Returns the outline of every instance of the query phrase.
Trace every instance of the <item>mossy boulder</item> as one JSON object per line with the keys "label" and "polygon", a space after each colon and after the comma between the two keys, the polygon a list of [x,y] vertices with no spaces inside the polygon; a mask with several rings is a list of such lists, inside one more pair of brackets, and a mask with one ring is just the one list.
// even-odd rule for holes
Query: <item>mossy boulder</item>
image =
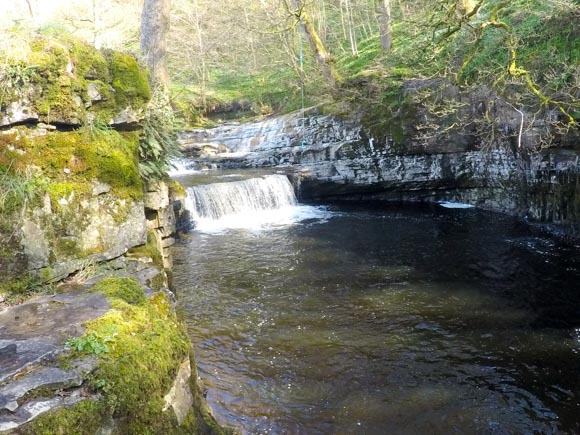
{"label": "mossy boulder", "polygon": [[[3,225],[0,231],[10,249],[6,258],[25,258],[26,270],[52,279],[62,277],[77,270],[85,259],[99,261],[115,258],[134,246],[142,245],[146,240],[145,218],[142,200],[143,188],[137,165],[139,140],[138,132],[118,132],[109,128],[84,127],[71,131],[64,132],[21,126],[0,133],[0,172],[4,174],[0,181],[6,189],[8,200],[0,204]],[[11,268],[18,274],[23,273],[20,269]]]}
{"label": "mossy boulder", "polygon": [[[12,370],[3,379],[3,392],[10,392],[10,413],[4,413],[0,419],[0,431],[22,434],[92,434],[101,433],[124,434],[186,434],[223,433],[205,404],[197,379],[191,343],[183,325],[176,315],[165,286],[157,293],[145,292],[141,282],[132,277],[116,275],[102,280],[89,290],[44,297],[13,308],[10,314],[4,313],[5,328],[9,334],[21,333],[10,349],[18,350],[23,339],[27,344],[27,359],[43,358],[43,365],[32,364],[26,359],[12,368],[8,360],[3,363]],[[18,317],[33,311],[39,313],[34,322],[20,327]]]}
{"label": "mossy boulder", "polygon": [[130,55],[112,51],[100,51],[71,37],[62,36],[57,39],[36,35],[13,33],[9,35],[10,42],[0,43],[0,53],[7,61],[0,69],[0,127],[21,123],[44,122],[50,124],[78,126],[88,123],[94,123],[129,128],[136,127],[150,98],[147,71]]}

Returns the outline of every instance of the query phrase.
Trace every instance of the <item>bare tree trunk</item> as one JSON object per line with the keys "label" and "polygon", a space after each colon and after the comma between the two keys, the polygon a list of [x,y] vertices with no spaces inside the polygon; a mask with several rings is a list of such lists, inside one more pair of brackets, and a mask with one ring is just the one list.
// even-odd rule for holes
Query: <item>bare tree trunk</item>
{"label": "bare tree trunk", "polygon": [[320,21],[320,28],[319,32],[320,34],[321,40],[326,43],[327,35],[327,20],[326,5],[326,1],[322,0],[321,10]]}
{"label": "bare tree trunk", "polygon": [[303,4],[299,4],[299,0],[284,0],[287,8],[290,10],[290,6],[291,4],[292,13],[299,21],[305,36],[309,43],[317,59],[323,73],[323,74],[331,87],[335,87],[340,81],[340,77],[333,64],[333,60],[317,33],[314,25],[305,9]]}
{"label": "bare tree trunk", "polygon": [[390,50],[392,43],[392,33],[391,10],[391,0],[378,0],[379,4],[377,9],[379,24],[380,40],[382,49],[386,51]]}
{"label": "bare tree trunk", "polygon": [[92,12],[93,18],[92,16],[93,30],[93,46],[97,49],[101,49],[101,40],[100,36],[101,26],[101,18],[100,14],[98,10],[98,4],[97,0],[92,0]]}
{"label": "bare tree trunk", "polygon": [[194,10],[195,22],[196,30],[198,38],[198,47],[200,56],[201,70],[201,87],[202,101],[204,110],[208,109],[207,108],[207,86],[209,79],[209,74],[206,63],[205,47],[203,35],[203,31],[201,25],[201,21],[198,0],[194,0]]}
{"label": "bare tree trunk", "polygon": [[347,40],[348,37],[347,36],[346,23],[344,15],[344,10],[343,6],[344,0],[340,0],[340,6],[341,26],[344,40]]}
{"label": "bare tree trunk", "polygon": [[[253,65],[254,71],[257,71],[258,67],[257,57],[256,52],[254,41],[254,39],[251,32],[249,32],[249,45],[250,51],[252,55],[253,61]],[[246,28],[250,28],[250,22],[247,9],[248,8],[244,7],[244,12]]]}
{"label": "bare tree trunk", "polygon": [[26,2],[28,7],[29,15],[30,13],[30,18],[34,19],[34,10],[33,8],[30,0],[26,0]]}
{"label": "bare tree trunk", "polygon": [[168,87],[169,81],[169,77],[167,67],[167,45],[166,38],[170,24],[170,18],[171,0],[144,0],[141,19],[141,30],[140,43],[141,51],[151,72],[151,80]]}
{"label": "bare tree trunk", "polygon": [[351,52],[353,56],[358,56],[358,49],[356,40],[356,36],[355,32],[353,28],[353,20],[352,9],[350,5],[350,0],[344,0],[345,7],[346,7],[348,27],[349,39],[351,48]]}

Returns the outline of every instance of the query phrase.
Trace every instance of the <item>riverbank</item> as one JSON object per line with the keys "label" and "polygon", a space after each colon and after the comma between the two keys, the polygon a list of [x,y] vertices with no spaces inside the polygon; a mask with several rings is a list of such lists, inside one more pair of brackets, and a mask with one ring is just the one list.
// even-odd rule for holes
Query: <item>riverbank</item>
{"label": "riverbank", "polygon": [[58,39],[15,31],[0,41],[3,63],[0,67],[0,268],[3,274],[0,283],[0,432],[12,433],[49,434],[60,433],[223,433],[205,404],[197,378],[191,342],[176,312],[170,281],[172,261],[169,248],[173,243],[184,190],[167,178],[142,177],[141,129],[151,95],[147,72],[129,55],[109,50],[101,51],[65,35]]}

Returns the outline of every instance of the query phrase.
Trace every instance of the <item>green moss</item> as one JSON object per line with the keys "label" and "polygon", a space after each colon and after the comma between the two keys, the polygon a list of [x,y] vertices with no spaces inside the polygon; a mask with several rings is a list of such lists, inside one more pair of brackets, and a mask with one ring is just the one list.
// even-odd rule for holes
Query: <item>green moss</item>
{"label": "green moss", "polygon": [[45,172],[53,179],[67,179],[66,183],[56,184],[53,189],[57,189],[56,193],[61,194],[58,189],[66,189],[74,185],[77,192],[87,194],[91,191],[90,184],[94,178],[111,186],[114,194],[121,199],[138,199],[142,197],[142,184],[137,167],[137,158],[135,150],[138,146],[137,140],[130,136],[124,136],[112,130],[96,131],[87,126],[76,131],[50,134],[45,138],[39,138],[35,140],[31,151],[38,160]]}
{"label": "green moss", "polygon": [[51,180],[46,190],[50,194],[53,206],[57,207],[57,199],[68,198],[73,191],[77,199],[91,194],[93,180],[98,180],[111,186],[113,194],[121,199],[142,199],[142,184],[137,165],[138,158],[137,153],[139,143],[137,134],[122,134],[110,129],[99,130],[88,126],[69,132],[51,132],[46,135],[33,138],[19,137],[9,141],[0,134],[0,139],[23,151],[22,154],[11,151],[6,148],[0,150],[0,167],[10,168],[12,172],[25,170],[30,165],[38,167],[42,176]]}
{"label": "green moss", "polygon": [[[105,280],[95,286],[95,290],[104,292],[111,302],[112,309],[101,318],[85,323],[87,337],[97,340],[106,337],[107,352],[98,352],[98,365],[85,384],[96,399],[89,398],[69,408],[60,409],[43,414],[31,422],[22,432],[29,434],[93,434],[103,427],[113,427],[114,433],[149,434],[212,434],[229,433],[220,428],[208,411],[199,389],[195,367],[189,382],[194,399],[194,406],[182,425],[178,425],[172,410],[164,411],[165,397],[172,387],[181,363],[185,360],[193,358],[191,342],[183,326],[176,317],[170,302],[165,294],[158,294],[146,300],[142,290],[133,278],[114,278]],[[68,359],[60,361],[63,366],[70,366],[70,360],[84,356],[83,345],[80,351],[73,348]]]}
{"label": "green moss", "polygon": [[155,235],[152,231],[147,231],[147,244],[133,248],[128,251],[128,256],[132,257],[141,258],[150,258],[153,260],[153,264],[160,270],[164,270],[163,263],[163,259],[161,254],[157,246]]}
{"label": "green moss", "polygon": [[[118,429],[120,433],[159,434],[157,433],[202,433],[207,431],[205,422],[189,417],[187,426],[178,427],[171,412],[163,412],[164,398],[172,386],[180,364],[184,359],[189,357],[191,346],[187,335],[174,316],[170,303],[165,295],[160,294],[139,305],[132,305],[117,297],[111,297],[113,309],[103,317],[86,324],[87,334],[94,333],[100,336],[111,335],[115,337],[115,341],[109,344],[110,352],[99,356],[99,364],[90,381],[91,385],[102,394],[104,407],[96,410],[117,419],[122,425]],[[187,432],[195,425],[199,431]],[[134,287],[129,278],[125,285]]]}
{"label": "green moss", "polygon": [[70,43],[72,47],[71,53],[73,62],[76,68],[76,74],[83,79],[92,80],[97,80],[102,83],[106,83],[110,81],[110,73],[108,67],[108,63],[102,52],[97,50],[92,46],[70,37]]}
{"label": "green moss", "polygon": [[8,300],[6,301],[10,304],[16,304],[24,301],[35,295],[52,293],[54,290],[52,286],[44,283],[36,276],[25,274],[25,275],[15,278],[10,279],[5,277],[3,281],[0,282],[0,294],[8,295]]}
{"label": "green moss", "polygon": [[151,97],[148,76],[145,69],[140,67],[135,58],[125,53],[113,51],[107,51],[107,57],[112,78],[112,85],[115,90],[115,100],[119,108],[122,109],[129,105],[137,108],[146,104]]}
{"label": "green moss", "polygon": [[70,183],[50,183],[47,188],[47,193],[49,194],[51,201],[53,205],[57,205],[60,199],[67,199],[77,192],[80,186],[85,187],[81,185],[77,185]]}
{"label": "green moss", "polygon": [[165,275],[163,273],[159,273],[150,281],[150,285],[153,290],[158,291],[159,291],[165,287],[166,283]]}
{"label": "green moss", "polygon": [[29,276],[19,278],[0,282],[0,293],[4,293],[12,295],[21,295],[29,291],[30,287],[35,281]]}
{"label": "green moss", "polygon": [[110,299],[112,300],[119,299],[131,305],[144,305],[147,300],[143,291],[138,282],[132,278],[107,278],[93,287],[93,291],[97,291],[102,293]]}
{"label": "green moss", "polygon": [[416,122],[416,107],[404,93],[402,81],[396,79],[391,81],[375,104],[367,106],[363,114],[362,123],[372,137],[379,139],[380,142],[387,141],[393,145],[396,149],[402,149],[410,142],[410,129]]}
{"label": "green moss", "polygon": [[[108,124],[118,114],[130,106],[135,110],[143,109],[150,97],[150,93],[147,74],[130,55],[112,51],[102,52],[70,35],[60,34],[49,37],[43,36],[19,36],[12,46],[12,52],[1,53],[8,60],[6,66],[1,66],[3,73],[0,82],[0,107],[20,98],[23,91],[27,92],[29,83],[35,87],[31,100],[33,106],[43,122],[82,125],[93,119],[100,123]],[[88,86],[92,83],[96,84],[101,99],[93,103],[88,93]]]}
{"label": "green moss", "polygon": [[60,236],[53,244],[53,248],[60,258],[64,257],[67,258],[75,257],[79,256],[82,252],[77,240],[69,237],[64,237]]}
{"label": "green moss", "polygon": [[75,99],[75,91],[86,87],[84,79],[68,72],[68,67],[72,65],[71,48],[65,43],[41,37],[37,37],[29,43],[29,47],[31,51],[29,55],[29,61],[34,67],[34,73],[31,79],[32,83],[39,85],[42,91],[38,98],[34,102],[35,108],[44,120],[48,122],[59,122],[75,120],[79,124],[84,121],[86,115],[82,103]]}
{"label": "green moss", "polygon": [[187,192],[185,188],[178,182],[174,180],[170,180],[169,184],[170,194],[173,197],[178,197],[183,198],[187,196]]}
{"label": "green moss", "polygon": [[87,399],[69,408],[61,409],[45,414],[38,418],[28,427],[22,432],[26,434],[43,435],[70,435],[93,434],[97,433],[104,423],[103,418],[106,413],[104,404],[100,401]]}

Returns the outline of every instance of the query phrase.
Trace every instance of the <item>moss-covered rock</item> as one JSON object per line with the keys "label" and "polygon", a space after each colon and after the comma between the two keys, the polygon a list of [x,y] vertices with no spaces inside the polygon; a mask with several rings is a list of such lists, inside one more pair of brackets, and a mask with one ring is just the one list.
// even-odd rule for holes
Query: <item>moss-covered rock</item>
{"label": "moss-covered rock", "polygon": [[14,33],[9,35],[12,43],[0,45],[0,53],[7,61],[0,69],[0,127],[23,122],[40,122],[77,126],[92,122],[99,124],[125,126],[129,118],[131,125],[141,119],[150,95],[147,72],[128,54],[110,51],[102,52],[70,36],[62,35],[57,39],[36,35]]}
{"label": "moss-covered rock", "polygon": [[[0,178],[6,201],[0,201],[1,218],[0,234],[10,248],[6,258],[25,256],[27,268],[43,275],[40,269],[49,268],[49,278],[58,278],[75,271],[83,259],[104,260],[123,254],[127,249],[145,243],[145,220],[142,202],[143,186],[137,167],[139,139],[138,132],[118,132],[111,129],[86,126],[76,130],[62,132],[37,128],[17,127],[0,134]],[[17,275],[23,270],[14,270]]]}
{"label": "moss-covered rock", "polygon": [[[203,404],[203,400],[197,381],[195,370],[189,375],[188,386],[193,403],[185,417],[180,423],[172,408],[168,406],[167,397],[173,386],[183,361],[192,358],[192,350],[189,338],[182,325],[175,315],[172,305],[164,293],[159,293],[147,299],[138,283],[133,278],[112,278],[101,282],[94,289],[105,293],[113,308],[102,317],[86,323],[87,332],[84,336],[105,342],[108,350],[99,354],[97,367],[88,380],[91,397],[71,407],[50,412],[35,419],[23,432],[33,434],[94,434],[99,430],[105,428],[116,434],[164,434],[223,433]],[[92,352],[87,349],[73,350],[70,358],[76,358]]]}

